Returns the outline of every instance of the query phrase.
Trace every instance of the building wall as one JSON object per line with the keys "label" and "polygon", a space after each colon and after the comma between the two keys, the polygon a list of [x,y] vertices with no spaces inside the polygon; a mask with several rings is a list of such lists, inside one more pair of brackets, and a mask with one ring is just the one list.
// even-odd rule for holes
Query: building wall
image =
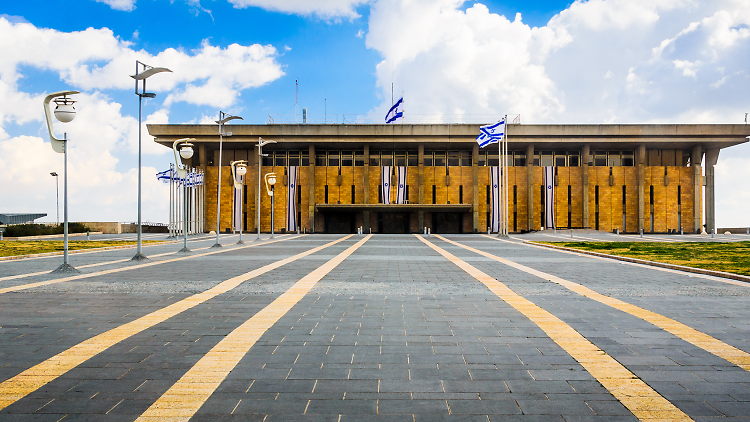
{"label": "building wall", "polygon": [[[686,166],[659,165],[645,167],[644,191],[645,231],[665,232],[682,228],[689,232],[693,226],[693,182],[692,169]],[[638,208],[637,167],[620,167],[590,166],[589,170],[589,216],[590,228],[596,228],[597,220],[599,230],[637,232]],[[315,203],[325,203],[325,190],[328,186],[328,204],[351,204],[354,185],[354,204],[364,204],[364,189],[369,189],[369,203],[378,203],[378,188],[380,184],[380,168],[370,167],[369,185],[364,184],[364,167],[341,167],[341,183],[339,187],[339,167],[315,166]],[[471,166],[451,166],[446,181],[446,167],[424,166],[424,204],[433,204],[433,184],[437,204],[471,204],[473,199],[473,175]],[[583,167],[557,167],[555,214],[558,228],[583,228]],[[511,231],[518,231],[526,231],[528,186],[526,167],[509,167],[508,225]],[[287,190],[283,167],[263,166],[262,175],[272,172],[277,174],[274,230],[279,233],[285,229]],[[485,232],[489,224],[487,217],[490,207],[487,200],[487,190],[490,180],[490,167],[482,166],[478,168],[478,231]],[[222,166],[221,233],[230,228],[233,196],[230,166]],[[255,198],[257,187],[257,166],[250,166],[246,178],[247,202],[243,207],[246,213],[245,231],[255,231]],[[206,170],[207,230],[215,230],[217,166],[208,166]],[[534,195],[533,223],[536,230],[542,226],[543,199],[542,195],[543,169],[536,165],[532,170],[533,179],[531,185]],[[302,215],[300,220],[301,229],[310,232],[307,216],[310,167],[299,166],[300,202],[298,208]],[[270,231],[271,217],[271,201],[262,182],[261,193],[261,229],[265,232]],[[407,167],[408,201],[412,204],[418,203],[418,167]],[[648,150],[648,162],[683,164],[682,151],[655,154]],[[473,213],[463,213],[461,222],[464,232],[471,232],[473,228]],[[409,231],[421,232],[422,228],[418,226],[418,212],[409,216]],[[324,232],[324,219],[322,213],[316,213],[315,231]],[[377,213],[370,212],[370,224],[374,234],[378,228]],[[432,215],[428,212],[424,212],[424,226],[431,228]],[[363,214],[357,213],[354,224],[359,227],[364,225]],[[651,192],[653,188],[653,229],[651,225]],[[393,185],[390,197],[395,201],[396,189]],[[623,205],[623,186],[625,191],[625,202]],[[459,195],[463,186],[463,198]]]}

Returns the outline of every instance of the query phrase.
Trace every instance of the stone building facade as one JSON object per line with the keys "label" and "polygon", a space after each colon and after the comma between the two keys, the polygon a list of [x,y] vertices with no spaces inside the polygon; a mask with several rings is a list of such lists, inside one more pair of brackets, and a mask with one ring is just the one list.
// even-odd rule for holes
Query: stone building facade
{"label": "stone building facade", "polygon": [[[157,143],[170,147],[175,139],[195,137],[196,155],[187,163],[206,172],[206,228],[215,229],[218,168],[221,163],[221,232],[231,231],[233,194],[230,161],[247,160],[248,165],[242,209],[245,231],[255,232],[259,164],[263,175],[274,171],[277,175],[274,230],[281,233],[286,228],[287,166],[299,166],[297,209],[302,232],[350,233],[361,227],[368,233],[396,233],[421,232],[427,226],[433,233],[486,232],[490,215],[490,168],[499,164],[497,143],[480,150],[475,140],[480,126],[464,124],[408,125],[231,125],[232,136],[224,138],[220,164],[218,125],[148,125],[148,130]],[[539,230],[544,220],[543,167],[552,166],[555,172],[555,219],[557,228],[588,228],[605,231],[638,232],[697,232],[715,229],[714,167],[721,149],[746,142],[750,132],[749,125],[530,125],[508,124],[509,158],[508,226],[513,233]],[[407,204],[383,204],[380,192],[382,166],[405,166],[407,170]],[[260,187],[261,231],[271,231],[270,196]],[[266,157],[258,158],[258,137],[277,142],[263,147]]]}

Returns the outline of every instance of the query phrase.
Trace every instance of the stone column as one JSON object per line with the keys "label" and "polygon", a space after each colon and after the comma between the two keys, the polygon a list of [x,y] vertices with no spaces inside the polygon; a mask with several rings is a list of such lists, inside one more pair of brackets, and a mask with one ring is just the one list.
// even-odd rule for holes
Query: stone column
{"label": "stone column", "polygon": [[715,194],[714,171],[714,167],[718,161],[719,149],[707,149],[705,153],[705,175],[706,179],[705,190],[705,205],[706,227],[707,232],[711,234],[711,230],[716,230],[715,221]]}
{"label": "stone column", "polygon": [[530,231],[534,230],[534,203],[533,196],[534,198],[533,190],[534,192],[533,183],[533,171],[534,149],[534,144],[527,145],[526,155],[527,159],[527,230]]}
{"label": "stone column", "polygon": [[694,222],[693,233],[701,233],[702,225],[701,204],[702,194],[702,175],[701,164],[703,153],[703,149],[702,145],[694,145],[691,156],[691,166],[693,169],[693,195],[694,193],[693,202],[693,216]]}
{"label": "stone column", "polygon": [[[369,175],[370,171],[369,166],[369,145],[365,144],[364,147],[364,204],[369,204]],[[370,227],[370,212],[366,210],[363,213],[363,233],[369,233]]]}
{"label": "stone column", "polygon": [[474,143],[472,153],[472,182],[473,194],[472,198],[473,231],[474,233],[478,232],[478,222],[479,210],[478,203],[479,205],[478,197],[479,199],[478,176],[478,158],[479,148],[478,144]]}
{"label": "stone column", "polygon": [[309,156],[308,199],[309,208],[308,211],[309,225],[308,225],[310,233],[315,233],[315,189],[316,185],[315,180],[315,146],[311,144],[309,147]]}
{"label": "stone column", "polygon": [[[198,144],[199,165],[200,169],[205,175],[207,171],[207,153],[205,144]],[[205,193],[205,184],[204,186],[204,191],[203,200],[201,206],[204,214],[200,217],[203,219],[202,227],[207,231],[207,218],[206,214],[208,201],[207,200],[207,196]]]}
{"label": "stone column", "polygon": [[586,229],[590,227],[589,220],[589,161],[591,160],[590,153],[590,145],[587,144],[583,146],[581,153],[582,177],[582,227]]}
{"label": "stone column", "polygon": [[[424,145],[419,143],[418,148],[418,201],[419,205],[424,204]],[[424,211],[419,209],[418,214],[418,232],[421,232],[425,226],[424,223]]]}
{"label": "stone column", "polygon": [[638,219],[638,231],[645,230],[645,177],[646,155],[646,150],[645,145],[641,144],[636,151],[637,179],[637,183]]}

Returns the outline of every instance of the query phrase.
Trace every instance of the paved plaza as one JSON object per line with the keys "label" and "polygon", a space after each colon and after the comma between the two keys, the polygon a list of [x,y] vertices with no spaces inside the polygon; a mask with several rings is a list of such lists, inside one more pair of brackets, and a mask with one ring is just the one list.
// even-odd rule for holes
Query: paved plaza
{"label": "paved plaza", "polygon": [[[174,243],[144,246],[149,262],[130,262],[133,248],[71,254],[70,261],[83,272],[75,277],[47,274],[61,263],[60,256],[0,261],[0,421],[332,421],[583,421],[750,421],[750,286],[741,282],[645,266],[528,245],[519,239],[567,240],[571,232],[561,230],[502,239],[484,235],[279,235],[254,242],[255,235],[244,235],[245,244],[236,246],[237,236],[222,235],[223,248],[212,248],[214,236],[191,237],[189,253],[175,253],[183,245]],[[637,240],[641,237],[577,232],[578,240]],[[711,236],[663,236],[646,240],[708,240]],[[716,240],[749,240],[749,235],[716,236]]]}

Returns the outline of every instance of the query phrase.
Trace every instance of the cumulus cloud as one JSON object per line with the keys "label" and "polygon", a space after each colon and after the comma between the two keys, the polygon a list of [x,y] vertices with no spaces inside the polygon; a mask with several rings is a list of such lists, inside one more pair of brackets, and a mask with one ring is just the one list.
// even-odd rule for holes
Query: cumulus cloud
{"label": "cumulus cloud", "polygon": [[[53,152],[47,139],[41,104],[46,93],[26,92],[22,89],[23,69],[30,68],[59,75],[62,88],[79,89],[76,118],[69,124],[55,123],[56,133],[67,132],[69,139],[69,191],[71,220],[130,221],[135,220],[137,179],[138,118],[122,111],[122,105],[111,98],[110,94],[133,90],[133,80],[127,76],[132,74],[135,60],[171,68],[175,73],[149,78],[148,87],[166,97],[157,110],[145,116],[143,124],[143,152],[145,156],[169,154],[169,150],[152,142],[145,126],[150,123],[169,123],[170,105],[181,101],[202,105],[230,105],[237,101],[241,91],[265,84],[284,75],[276,60],[277,52],[272,46],[233,44],[223,48],[204,43],[195,51],[184,51],[172,48],[153,54],[134,50],[131,43],[121,39],[105,28],[71,32],[39,28],[25,21],[0,18],[0,51],[4,52],[0,66],[0,169],[0,181],[4,197],[13,198],[21,212],[54,210],[55,186],[49,175],[50,170],[62,174],[62,155]],[[143,166],[144,219],[158,221],[166,221],[166,187],[155,180],[155,168]],[[10,136],[9,128],[38,121],[37,136]]]}
{"label": "cumulus cloud", "polygon": [[95,0],[96,2],[103,3],[110,6],[113,10],[127,11],[127,12],[131,11],[135,9],[135,0]]}
{"label": "cumulus cloud", "polygon": [[[383,115],[391,104],[391,83],[395,84],[396,91],[405,91],[406,119],[416,122],[428,118],[451,122],[474,121],[472,115],[482,115],[487,121],[506,113],[519,113],[524,123],[741,123],[747,110],[750,79],[750,11],[745,0],[577,0],[542,27],[527,26],[519,15],[511,18],[492,13],[479,2],[467,8],[462,0],[377,0],[371,8],[366,45],[380,53],[382,58],[376,69],[377,83],[383,101],[371,112]],[[746,144],[725,152],[720,159],[723,174],[742,174],[750,165],[750,147]],[[750,189],[729,182],[745,206],[717,207],[717,223],[742,219],[748,224],[746,213]]]}
{"label": "cumulus cloud", "polygon": [[343,17],[352,19],[360,16],[356,11],[356,7],[370,2],[372,0],[228,0],[236,8],[259,7],[266,10],[275,11],[291,14],[306,15],[315,15],[325,18],[332,18]]}

